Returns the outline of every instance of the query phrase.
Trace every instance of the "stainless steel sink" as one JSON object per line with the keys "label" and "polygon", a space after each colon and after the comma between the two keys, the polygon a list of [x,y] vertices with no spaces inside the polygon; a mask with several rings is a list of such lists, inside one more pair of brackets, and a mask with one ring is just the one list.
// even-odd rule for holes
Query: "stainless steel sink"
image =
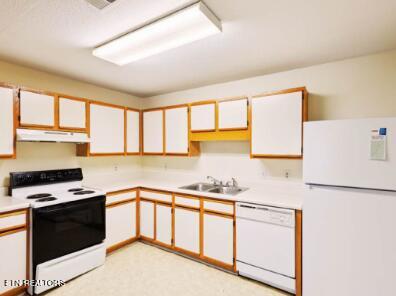
{"label": "stainless steel sink", "polygon": [[228,186],[216,185],[208,183],[204,183],[200,182],[202,183],[195,183],[190,185],[179,187],[181,189],[191,190],[195,191],[213,193],[224,194],[231,195],[235,195],[244,191],[248,190],[248,188],[245,188],[233,186]]}
{"label": "stainless steel sink", "polygon": [[247,188],[234,187],[216,186],[217,187],[208,190],[208,192],[213,193],[227,194],[231,195],[235,195],[239,193],[247,190]]}
{"label": "stainless steel sink", "polygon": [[211,189],[214,189],[216,186],[212,184],[208,183],[196,183],[189,185],[180,187],[180,189],[184,189],[198,191],[207,191]]}

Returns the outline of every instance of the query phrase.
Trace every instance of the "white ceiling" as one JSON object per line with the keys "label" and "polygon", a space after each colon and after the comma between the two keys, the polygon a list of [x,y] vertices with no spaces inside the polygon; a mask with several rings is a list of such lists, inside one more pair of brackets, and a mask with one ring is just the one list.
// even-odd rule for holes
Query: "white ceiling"
{"label": "white ceiling", "polygon": [[91,53],[92,48],[145,23],[192,2],[188,0],[118,0],[103,10],[98,10],[83,0],[1,0],[0,5],[0,59],[10,61],[141,96],[147,96],[270,73],[362,55],[396,48],[396,0],[305,0],[301,1],[285,0],[208,0],[204,1],[223,22],[223,33],[122,67],[117,66],[94,57]]}

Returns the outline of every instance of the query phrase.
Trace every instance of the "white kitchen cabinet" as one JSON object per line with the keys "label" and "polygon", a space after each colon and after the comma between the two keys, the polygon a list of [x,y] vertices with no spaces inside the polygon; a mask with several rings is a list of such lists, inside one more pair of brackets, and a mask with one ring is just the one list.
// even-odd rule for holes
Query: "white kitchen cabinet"
{"label": "white kitchen cabinet", "polygon": [[61,97],[59,97],[59,127],[62,129],[78,129],[76,130],[86,129],[86,101],[82,99],[76,99]]}
{"label": "white kitchen cabinet", "polygon": [[140,112],[136,110],[127,109],[126,114],[126,131],[127,135],[126,140],[126,152],[129,154],[138,154],[140,151]]}
{"label": "white kitchen cabinet", "polygon": [[151,111],[144,111],[143,114],[143,153],[148,154],[162,154],[164,151],[164,145],[163,141],[164,137],[163,130],[164,126],[163,125],[163,110],[155,110]]}
{"label": "white kitchen cabinet", "polygon": [[175,207],[175,247],[184,250],[198,254],[200,253],[200,214],[198,210],[189,210]]}
{"label": "white kitchen cabinet", "polygon": [[27,268],[26,264],[27,260],[26,256],[27,252],[26,248],[27,244],[26,238],[27,236],[26,230],[0,236],[0,263],[0,294],[2,294],[15,288],[15,287],[6,286],[3,280],[25,280]]}
{"label": "white kitchen cabinet", "polygon": [[49,95],[22,90],[20,92],[20,122],[21,126],[54,127],[55,125],[55,96]]}
{"label": "white kitchen cabinet", "polygon": [[130,239],[136,237],[136,201],[130,202],[112,206],[106,208],[106,241],[105,239],[106,247],[108,248]]}
{"label": "white kitchen cabinet", "polygon": [[124,130],[125,126],[124,117],[124,108],[91,103],[90,106],[90,139],[91,137],[90,150],[90,154],[123,154],[125,149],[124,144]]}
{"label": "white kitchen cabinet", "polygon": [[156,204],[156,241],[170,246],[172,243],[172,209],[171,205],[168,205]]}
{"label": "white kitchen cabinet", "polygon": [[15,153],[14,148],[14,104],[13,89],[5,87],[0,87],[0,108],[1,112],[0,117],[0,158],[5,157],[13,157]]}
{"label": "white kitchen cabinet", "polygon": [[216,127],[216,102],[211,102],[209,103],[196,103],[196,105],[191,105],[191,131],[194,132],[215,131]]}
{"label": "white kitchen cabinet", "polygon": [[225,263],[229,265],[233,265],[234,259],[234,252],[233,248],[234,242],[234,232],[233,217],[225,217],[212,214],[204,213],[204,227],[203,232],[204,236],[203,243],[203,252],[204,256]]}
{"label": "white kitchen cabinet", "polygon": [[140,201],[140,233],[143,237],[151,239],[154,239],[154,207],[156,205],[152,202],[144,201]]}
{"label": "white kitchen cabinet", "polygon": [[188,147],[189,143],[188,134],[188,106],[165,109],[165,133],[166,145],[165,150],[167,154],[188,154]]}
{"label": "white kitchen cabinet", "polygon": [[300,157],[302,154],[302,136],[303,114],[303,91],[297,91],[293,92],[283,93],[252,98],[252,109],[251,126],[252,130],[251,143],[251,152],[252,156],[263,157],[267,156],[272,157]]}
{"label": "white kitchen cabinet", "polygon": [[218,102],[218,118],[219,130],[239,130],[239,129],[243,130],[248,128],[248,98],[244,98],[240,99],[234,99]]}

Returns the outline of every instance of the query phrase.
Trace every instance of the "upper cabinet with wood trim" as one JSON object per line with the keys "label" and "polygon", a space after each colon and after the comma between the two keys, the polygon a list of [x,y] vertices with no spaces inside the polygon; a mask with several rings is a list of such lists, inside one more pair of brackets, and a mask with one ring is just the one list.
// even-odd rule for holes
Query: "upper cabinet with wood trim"
{"label": "upper cabinet with wood trim", "polygon": [[210,101],[208,102],[200,102],[191,104],[191,125],[190,130],[193,132],[201,132],[216,131],[216,101]]}
{"label": "upper cabinet with wood trim", "polygon": [[298,88],[255,97],[252,99],[251,114],[251,157],[286,158],[301,158],[303,145],[302,140],[303,126],[303,122],[307,120],[307,94],[305,88]]}
{"label": "upper cabinet with wood trim", "polygon": [[162,155],[164,152],[164,111],[161,109],[153,110],[143,111],[143,154]]}
{"label": "upper cabinet with wood trim", "polygon": [[55,119],[56,100],[53,95],[36,92],[21,90],[20,93],[20,125],[24,127],[44,127],[51,128],[55,127],[56,120]]}
{"label": "upper cabinet with wood trim", "polygon": [[124,138],[125,138],[124,130],[125,126],[124,117],[124,108],[122,107],[115,106],[102,103],[90,102],[90,138],[91,136],[90,151],[90,155],[120,155],[124,154],[125,148]]}
{"label": "upper cabinet with wood trim", "polygon": [[86,100],[82,99],[77,99],[65,97],[59,97],[59,129],[76,130],[86,130],[87,124],[87,115],[86,117],[87,109],[87,104]]}
{"label": "upper cabinet with wood trim", "polygon": [[14,132],[15,113],[14,110],[14,92],[13,88],[5,87],[0,87],[0,111],[1,109],[0,118],[0,158],[11,158],[15,157]]}
{"label": "upper cabinet with wood trim", "polygon": [[184,106],[180,107],[174,107],[165,109],[165,150],[166,154],[176,154],[187,155],[189,151],[188,124],[188,106]]}
{"label": "upper cabinet with wood trim", "polygon": [[128,109],[126,109],[126,144],[126,153],[130,155],[135,154],[139,154],[140,152],[140,111],[136,110]]}
{"label": "upper cabinet with wood trim", "polygon": [[248,98],[242,98],[238,99],[232,99],[218,102],[218,130],[243,130],[248,128]]}

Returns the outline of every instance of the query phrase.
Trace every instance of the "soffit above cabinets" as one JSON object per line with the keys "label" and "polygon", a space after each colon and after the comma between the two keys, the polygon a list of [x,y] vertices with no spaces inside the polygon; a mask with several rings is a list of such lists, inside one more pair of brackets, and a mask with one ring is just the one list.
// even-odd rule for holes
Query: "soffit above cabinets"
{"label": "soffit above cabinets", "polygon": [[278,1],[256,0],[246,1],[206,0],[205,4],[222,20],[223,33],[122,67],[95,58],[91,53],[93,48],[171,12],[192,3],[190,0],[135,1],[119,0],[100,11],[84,0],[66,1],[40,0],[2,0],[0,14],[0,59],[5,60],[141,96],[146,96],[265,74],[337,60],[396,48],[396,19],[394,15],[396,4],[395,0],[376,1],[372,0]]}

